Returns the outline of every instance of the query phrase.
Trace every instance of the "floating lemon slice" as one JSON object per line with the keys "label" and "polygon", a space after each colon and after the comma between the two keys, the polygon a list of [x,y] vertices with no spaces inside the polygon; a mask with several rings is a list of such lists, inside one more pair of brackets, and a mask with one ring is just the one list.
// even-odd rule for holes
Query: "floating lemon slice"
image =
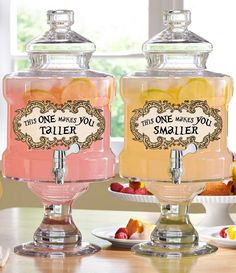
{"label": "floating lemon slice", "polygon": [[57,99],[58,103],[61,103],[61,95],[62,89],[58,87],[52,87],[50,91],[51,94]]}
{"label": "floating lemon slice", "polygon": [[36,89],[31,89],[33,90],[29,90],[24,93],[24,100],[25,102],[32,101],[36,101],[34,100],[41,101],[46,101],[48,100],[54,103],[58,103],[58,99],[52,94],[49,91]]}
{"label": "floating lemon slice", "polygon": [[109,110],[111,110],[111,104],[113,99],[114,99],[116,87],[115,81],[114,81],[109,85],[108,92],[108,98]]}
{"label": "floating lemon slice", "polygon": [[174,98],[168,91],[164,91],[157,89],[150,89],[143,91],[141,94],[141,100],[144,105],[145,101],[150,101],[154,100],[155,101],[168,101],[174,103],[175,99]]}
{"label": "floating lemon slice", "polygon": [[62,91],[61,98],[62,103],[63,103],[70,100],[92,100],[99,96],[95,85],[89,79],[85,78],[75,78],[77,79],[73,79]]}
{"label": "floating lemon slice", "polygon": [[168,89],[167,92],[172,98],[172,101],[170,102],[177,104],[178,102],[179,89],[171,88],[172,89]]}
{"label": "floating lemon slice", "polygon": [[230,100],[233,95],[233,84],[232,80],[229,80],[227,84],[226,83],[225,92],[225,103],[228,104]]}
{"label": "floating lemon slice", "polygon": [[215,96],[216,95],[214,90],[212,86],[206,79],[200,78],[193,78],[188,81],[186,85],[185,85],[180,89],[178,97],[179,102],[182,102],[186,100],[204,100],[211,101]]}

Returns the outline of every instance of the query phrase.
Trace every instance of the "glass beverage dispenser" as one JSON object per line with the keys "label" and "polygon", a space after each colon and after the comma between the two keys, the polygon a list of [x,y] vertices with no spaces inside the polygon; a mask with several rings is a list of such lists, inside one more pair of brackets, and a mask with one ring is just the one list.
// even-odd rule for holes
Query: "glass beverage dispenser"
{"label": "glass beverage dispenser", "polygon": [[231,177],[232,163],[232,153],[227,149],[228,104],[232,94],[232,81],[229,76],[205,70],[207,57],[213,46],[207,41],[188,30],[188,26],[191,22],[190,12],[186,10],[177,10],[164,13],[165,30],[143,44],[143,51],[148,63],[148,69],[143,72],[135,72],[124,76],[121,80],[121,92],[125,105],[125,138],[124,148],[120,156],[120,175],[135,181],[146,180],[146,186],[159,200],[161,204],[161,216],[151,237],[151,242],[133,247],[133,250],[139,253],[158,256],[176,256],[199,255],[215,251],[213,246],[199,244],[197,233],[189,221],[187,213],[189,203],[195,195],[202,190],[206,181],[222,181]]}
{"label": "glass beverage dispenser", "polygon": [[25,244],[15,248],[15,252],[30,255],[36,255],[49,256],[53,254],[62,255],[82,255],[97,251],[97,247],[92,245],[82,246],[80,233],[75,226],[71,217],[71,202],[87,189],[89,182],[104,180],[114,176],[115,158],[110,148],[110,108],[114,93],[114,78],[106,74],[89,70],[89,61],[95,49],[95,44],[71,30],[71,26],[74,22],[74,12],[69,10],[48,11],[47,18],[50,29],[43,35],[31,41],[27,46],[27,50],[31,64],[30,71],[14,73],[6,76],[4,80],[4,94],[8,104],[8,145],[3,157],[3,176],[15,180],[28,182],[28,187],[42,199],[45,207],[45,213],[44,220],[35,234],[33,243]]}

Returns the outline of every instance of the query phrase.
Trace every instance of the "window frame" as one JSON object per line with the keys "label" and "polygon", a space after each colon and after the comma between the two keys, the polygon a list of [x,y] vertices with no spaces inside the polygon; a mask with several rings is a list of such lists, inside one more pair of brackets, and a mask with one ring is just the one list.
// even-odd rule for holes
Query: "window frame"
{"label": "window frame", "polygon": [[[1,79],[7,74],[15,70],[15,65],[18,60],[26,59],[28,54],[20,53],[13,53],[17,51],[14,47],[16,44],[16,28],[13,26],[17,24],[16,19],[16,9],[14,6],[12,1],[0,0],[0,35],[5,38],[2,43],[2,50],[0,51],[0,55],[1,63],[5,65],[0,65],[0,75]],[[163,29],[162,15],[164,10],[177,9],[183,9],[184,0],[148,0],[148,34],[149,38],[150,38]],[[108,58],[111,60],[117,58],[141,58],[144,56],[140,53],[132,53],[134,54],[124,53],[115,52],[111,54],[101,54],[97,53],[93,55],[93,58],[99,59]],[[123,144],[123,138],[119,137],[111,137],[111,145],[113,150],[118,158],[119,152],[121,151]],[[0,116],[2,117],[6,116],[6,104],[1,103],[4,101],[3,96],[1,91],[0,98],[1,101],[0,106]],[[1,148],[6,146],[6,140],[4,136],[0,136],[0,154],[3,149]],[[2,128],[3,132],[6,132],[6,119],[3,123]]]}

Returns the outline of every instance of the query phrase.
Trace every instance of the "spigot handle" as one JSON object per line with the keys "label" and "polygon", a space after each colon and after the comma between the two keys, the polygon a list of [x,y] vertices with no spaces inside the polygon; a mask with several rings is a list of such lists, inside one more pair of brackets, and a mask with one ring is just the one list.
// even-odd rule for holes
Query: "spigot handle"
{"label": "spigot handle", "polygon": [[73,144],[67,149],[69,150],[56,150],[54,151],[53,160],[53,173],[55,176],[56,185],[57,184],[64,184],[64,180],[66,172],[66,159],[69,155],[77,153],[79,153],[80,149],[80,148],[79,144]]}
{"label": "spigot handle", "polygon": [[192,144],[189,144],[185,150],[182,150],[182,156],[184,156],[191,153],[195,153],[197,150],[197,146],[195,144],[191,143]]}
{"label": "spigot handle", "polygon": [[65,151],[65,156],[70,156],[68,155],[79,153],[80,149],[80,148],[79,144],[74,143],[74,144],[71,145],[68,150]]}
{"label": "spigot handle", "polygon": [[188,155],[186,154],[194,153],[197,151],[197,147],[196,145],[192,143],[193,144],[189,144],[185,150],[171,150],[171,156],[170,160],[171,162],[170,171],[172,179],[172,183],[176,184],[180,184],[181,183],[181,179],[183,172],[183,166],[182,157]]}

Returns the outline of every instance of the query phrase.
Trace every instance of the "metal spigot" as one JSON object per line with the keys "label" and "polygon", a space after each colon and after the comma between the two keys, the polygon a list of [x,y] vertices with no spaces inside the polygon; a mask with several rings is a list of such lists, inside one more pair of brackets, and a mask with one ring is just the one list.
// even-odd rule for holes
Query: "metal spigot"
{"label": "metal spigot", "polygon": [[56,185],[57,184],[64,184],[64,180],[66,172],[66,157],[72,154],[79,153],[80,149],[80,146],[77,144],[72,144],[69,148],[68,150],[54,150],[53,161],[53,173],[55,176]]}
{"label": "metal spigot", "polygon": [[197,150],[197,146],[194,144],[189,144],[185,150],[171,150],[171,154],[170,159],[171,162],[170,171],[172,179],[172,183],[176,184],[180,184],[183,172],[183,166],[182,157],[186,155],[191,153],[195,153]]}

